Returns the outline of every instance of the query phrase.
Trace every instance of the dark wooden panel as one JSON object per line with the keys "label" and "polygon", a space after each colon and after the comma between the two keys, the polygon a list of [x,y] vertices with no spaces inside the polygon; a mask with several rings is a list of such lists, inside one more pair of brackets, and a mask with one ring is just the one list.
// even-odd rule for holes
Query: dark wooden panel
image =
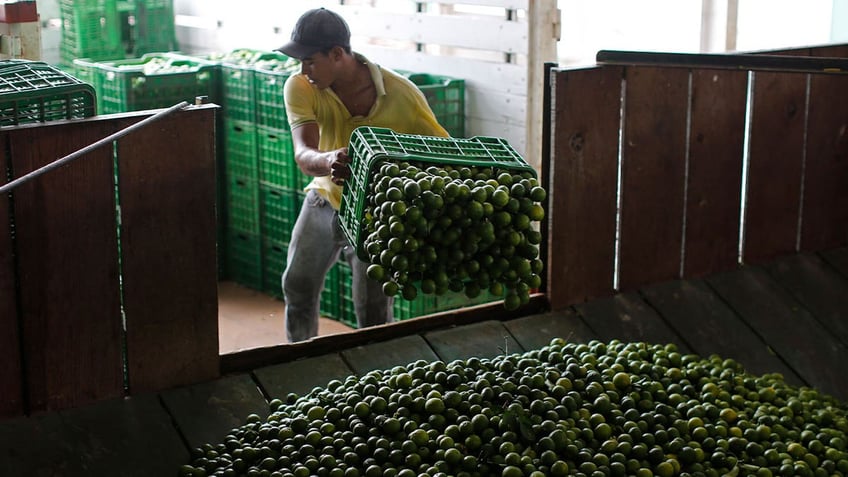
{"label": "dark wooden panel", "polygon": [[586,343],[597,338],[596,334],[588,327],[572,309],[566,309],[561,311],[532,315],[504,322],[504,326],[512,335],[523,349],[527,350],[538,349],[550,344],[553,338],[562,338],[569,342]]}
{"label": "dark wooden panel", "polygon": [[398,365],[403,366],[420,359],[431,361],[437,360],[438,357],[420,335],[415,334],[396,339],[352,347],[341,352],[344,359],[356,374],[362,375],[372,370],[386,370]]}
{"label": "dark wooden panel", "polygon": [[848,134],[845,129],[848,122],[848,96],[844,93],[848,88],[848,75],[820,75],[810,76],[809,116],[807,122],[803,209],[800,250],[813,251],[824,250],[848,244],[848,158]]}
{"label": "dark wooden panel", "polygon": [[627,291],[646,283],[675,278],[680,274],[685,168],[687,113],[689,106],[689,70],[677,68],[631,67],[626,70],[625,114],[622,159],[619,279],[620,290]]}
{"label": "dark wooden panel", "polygon": [[66,444],[72,451],[73,458],[85,472],[78,474],[57,474],[62,475],[119,475],[131,477],[174,475],[176,469],[182,464],[188,462],[189,454],[169,416],[156,395],[149,394],[123,399],[108,400],[94,405],[60,412],[63,423],[62,434]]}
{"label": "dark wooden panel", "polygon": [[848,44],[840,44],[836,45],[826,45],[815,47],[811,47],[809,50],[809,55],[819,57],[844,58],[848,58]]}
{"label": "dark wooden panel", "polygon": [[426,333],[424,337],[441,360],[448,362],[460,359],[466,359],[470,357],[487,358],[493,358],[499,355],[516,353],[525,351],[512,336],[502,323],[497,321],[485,321],[464,326],[434,331]]}
{"label": "dark wooden panel", "polygon": [[668,324],[664,322],[662,317],[652,308],[635,292],[630,292],[603,299],[594,300],[588,303],[575,306],[576,310],[602,341],[609,341],[615,339],[628,342],[644,342],[652,344],[663,344],[674,343],[682,353],[690,351],[685,342]]}
{"label": "dark wooden panel", "polygon": [[[0,389],[4,390],[0,395],[0,418],[18,415],[24,413],[23,394],[23,371],[21,366],[19,326],[15,286],[16,282],[10,223],[11,217],[10,194],[1,194],[0,199],[0,362],[5,363],[0,369]],[[0,136],[0,184],[5,184],[8,164],[6,153],[8,136],[4,134]]]}
{"label": "dark wooden panel", "polygon": [[709,277],[707,281],[719,294],[752,328],[756,330],[776,353],[808,384],[842,399],[848,398],[848,381],[841,366],[834,365],[848,361],[848,349],[837,340],[799,303],[781,287],[762,269],[755,267],[747,267],[737,271],[724,273]]}
{"label": "dark wooden panel", "polygon": [[771,351],[768,344],[738,316],[701,280],[688,280],[684,281],[670,281],[645,287],[641,290],[647,302],[651,304],[680,336],[684,337],[693,352],[703,357],[716,354],[724,358],[732,358],[744,366],[747,371],[759,375],[767,373],[781,372],[787,382],[797,385],[803,384],[800,378]]}
{"label": "dark wooden panel", "polygon": [[747,263],[762,263],[778,256],[795,251],[800,199],[806,89],[806,75],[794,73],[781,73],[759,72],[755,74],[750,131],[746,210],[745,215],[743,261]]}
{"label": "dark wooden panel", "polygon": [[622,69],[618,67],[598,68],[556,72],[552,81],[554,89],[553,135],[550,171],[548,258],[548,296],[553,310],[562,309],[573,303],[612,294],[615,255],[616,209],[616,188],[618,157],[618,134],[620,119]]}
{"label": "dark wooden panel", "polygon": [[820,252],[820,256],[832,267],[838,271],[843,277],[848,277],[848,247],[841,247]]}
{"label": "dark wooden panel", "polygon": [[337,379],[342,380],[354,373],[343,360],[339,354],[329,354],[261,368],[254,371],[255,377],[269,399],[279,398],[284,400],[289,393],[304,395],[316,387],[324,387],[330,380]]}
{"label": "dark wooden panel", "polygon": [[692,72],[692,103],[689,148],[689,162],[686,213],[685,247],[683,277],[698,277],[714,272],[731,270],[736,266],[738,258],[739,228],[741,196],[741,186],[747,90],[747,73],[742,71],[712,70],[699,69]]}
{"label": "dark wooden panel", "polygon": [[219,374],[217,310],[215,135],[213,107],[176,112],[124,138],[118,143],[123,290],[127,329],[128,368],[130,392],[134,393],[205,381]]}
{"label": "dark wooden panel", "polygon": [[246,423],[246,418],[251,414],[257,414],[264,420],[269,414],[269,405],[249,374],[241,374],[226,377],[200,384],[181,387],[161,393],[161,399],[190,448],[194,449],[206,443],[218,443],[223,441],[229,431]]}
{"label": "dark wooden panel", "polygon": [[[16,242],[20,289],[20,308],[29,400],[32,410],[60,409],[123,394],[120,299],[119,293],[115,196],[111,147],[101,147],[62,167],[54,170],[20,186],[14,192]],[[87,121],[48,126],[23,128],[9,133],[13,170],[17,178],[99,140],[115,131],[115,123],[108,121]]]}
{"label": "dark wooden panel", "polygon": [[771,262],[764,266],[779,283],[823,324],[834,337],[841,340],[844,344],[848,344],[848,278],[841,276],[816,255],[812,254],[802,253],[793,255]]}

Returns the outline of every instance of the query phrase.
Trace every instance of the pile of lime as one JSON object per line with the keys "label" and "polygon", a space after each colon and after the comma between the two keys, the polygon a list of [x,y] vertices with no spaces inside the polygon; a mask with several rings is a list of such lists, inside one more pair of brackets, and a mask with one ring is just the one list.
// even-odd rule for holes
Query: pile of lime
{"label": "pile of lime", "polygon": [[385,161],[373,169],[365,214],[365,238],[363,244],[369,260],[368,276],[382,283],[384,294],[413,300],[421,293],[439,296],[449,292],[462,292],[470,298],[476,298],[484,290],[503,298],[506,309],[514,309],[529,301],[530,292],[540,286],[543,263],[539,256],[539,245],[542,239],[538,224],[545,216],[541,203],[547,195],[532,172],[507,170],[490,167],[435,165],[422,163]]}
{"label": "pile of lime", "polygon": [[348,477],[485,476],[521,477],[564,476],[808,476],[848,475],[848,409],[840,400],[811,388],[789,386],[779,374],[751,375],[733,360],[680,353],[674,345],[593,341],[576,345],[558,338],[540,349],[491,358],[471,358],[449,362],[420,360],[406,365],[332,381],[303,395],[274,399],[267,420],[251,414],[245,425],[232,430],[221,444],[206,444],[195,450],[191,463],[180,467],[181,476]]}

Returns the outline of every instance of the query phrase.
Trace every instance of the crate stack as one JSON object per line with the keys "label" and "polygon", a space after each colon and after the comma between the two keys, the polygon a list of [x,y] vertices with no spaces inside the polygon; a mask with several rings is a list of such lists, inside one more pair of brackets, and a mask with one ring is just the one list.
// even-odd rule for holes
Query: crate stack
{"label": "crate stack", "polygon": [[453,138],[465,138],[465,80],[452,77],[398,70],[397,72],[411,81],[423,92],[427,101],[438,121]]}
{"label": "crate stack", "polygon": [[91,61],[114,60],[139,57],[145,53],[176,51],[177,47],[174,19],[173,0],[60,0],[60,15],[62,23],[62,37],[60,45],[60,58],[63,65],[72,66],[75,59],[86,59]]}
{"label": "crate stack", "polygon": [[90,117],[96,115],[96,93],[93,87],[57,68],[43,62],[12,59],[0,61],[0,126],[13,126],[23,124]]}

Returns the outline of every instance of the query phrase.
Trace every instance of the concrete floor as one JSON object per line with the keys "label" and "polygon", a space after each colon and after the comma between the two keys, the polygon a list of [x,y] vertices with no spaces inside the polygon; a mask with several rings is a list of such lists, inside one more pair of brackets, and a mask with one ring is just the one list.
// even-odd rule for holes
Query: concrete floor
{"label": "concrete floor", "polygon": [[[270,346],[286,343],[284,320],[284,303],[278,299],[229,281],[222,281],[218,285],[219,315],[219,348],[221,355],[241,350]],[[353,329],[335,320],[322,317],[319,320],[319,335],[342,333]]]}

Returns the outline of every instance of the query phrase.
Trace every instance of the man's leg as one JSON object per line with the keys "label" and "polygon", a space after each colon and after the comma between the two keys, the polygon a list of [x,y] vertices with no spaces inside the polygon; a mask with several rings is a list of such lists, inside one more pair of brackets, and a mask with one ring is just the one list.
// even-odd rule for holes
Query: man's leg
{"label": "man's leg", "polygon": [[282,277],[282,285],[285,303],[285,316],[287,337],[290,342],[302,341],[316,336],[318,332],[318,322],[321,293],[327,273],[338,257],[340,247],[334,239],[335,214],[333,209],[317,192],[309,191],[293,229],[287,257],[287,265]]}
{"label": "man's leg", "polygon": [[359,328],[363,328],[386,323],[393,321],[393,297],[387,297],[382,291],[382,284],[367,277],[367,268],[369,264],[358,258],[352,246],[348,246],[344,250],[345,256],[351,268],[352,276],[352,292],[355,311]]}

